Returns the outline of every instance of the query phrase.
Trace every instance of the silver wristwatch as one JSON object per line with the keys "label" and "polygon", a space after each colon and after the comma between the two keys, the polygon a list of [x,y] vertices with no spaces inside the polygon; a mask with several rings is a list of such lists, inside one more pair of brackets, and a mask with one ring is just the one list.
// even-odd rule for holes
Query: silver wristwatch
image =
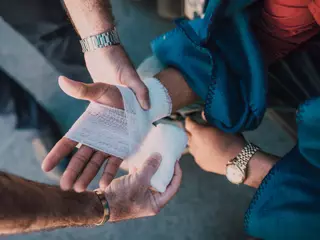
{"label": "silver wristwatch", "polygon": [[113,45],[119,45],[120,43],[119,35],[118,34],[116,29],[115,28],[113,29],[103,33],[92,36],[90,36],[81,40],[80,41],[83,53],[90,51],[92,51],[99,48],[102,48]]}
{"label": "silver wristwatch", "polygon": [[259,151],[259,147],[258,147],[251,143],[248,143],[242,150],[239,155],[230,161],[228,163],[226,167],[226,176],[228,180],[232,183],[237,184],[243,183],[245,181],[247,173],[247,167],[250,160],[257,151]]}

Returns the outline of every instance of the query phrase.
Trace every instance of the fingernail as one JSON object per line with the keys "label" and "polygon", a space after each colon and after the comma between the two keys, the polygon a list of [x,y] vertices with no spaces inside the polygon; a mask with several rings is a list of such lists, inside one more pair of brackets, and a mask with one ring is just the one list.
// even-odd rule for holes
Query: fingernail
{"label": "fingernail", "polygon": [[162,160],[162,155],[159,153],[153,153],[152,156],[152,158],[160,160]]}
{"label": "fingernail", "polygon": [[150,109],[150,101],[146,100],[142,100],[141,102],[141,106],[142,104],[143,109],[148,110]]}

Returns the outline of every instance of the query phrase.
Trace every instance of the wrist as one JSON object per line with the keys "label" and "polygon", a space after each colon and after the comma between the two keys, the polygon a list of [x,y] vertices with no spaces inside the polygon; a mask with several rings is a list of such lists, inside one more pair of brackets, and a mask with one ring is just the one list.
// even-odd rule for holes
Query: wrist
{"label": "wrist", "polygon": [[81,226],[94,225],[98,223],[102,220],[103,216],[103,208],[99,199],[94,192],[88,192],[78,193],[71,191],[66,192],[62,192],[60,196],[60,201],[55,202],[54,206],[60,206],[61,210],[54,212],[60,212],[62,216],[61,217],[66,220],[66,223],[75,226]]}
{"label": "wrist", "polygon": [[[237,136],[235,137],[239,137],[238,141],[232,141],[229,146],[226,146],[227,150],[225,153],[224,159],[228,160],[226,162],[226,163],[235,158],[239,155],[246,145],[246,142],[242,136]],[[225,144],[228,145],[228,143]]]}
{"label": "wrist", "polygon": [[226,175],[226,167],[229,162],[236,158],[240,154],[247,144],[243,136],[236,135],[230,134],[230,137],[225,140],[224,143],[224,148],[223,146],[224,151],[222,151],[222,159],[224,159],[223,164],[223,169],[221,169],[222,174],[225,175]]}
{"label": "wrist", "polygon": [[249,162],[248,164],[247,171],[247,177],[243,184],[245,184],[252,187],[257,188],[259,187],[263,180],[267,175],[269,172],[279,159],[278,157],[265,153],[261,151],[259,151],[255,153],[255,154]]}
{"label": "wrist", "polygon": [[113,61],[116,60],[115,56],[117,56],[119,51],[123,51],[124,53],[124,49],[122,45],[120,44],[116,44],[118,45],[112,45],[101,48],[98,48],[92,51],[85,52],[84,55],[86,59],[91,57],[95,59],[95,62],[97,58],[103,58],[105,59],[106,57]]}
{"label": "wrist", "polygon": [[89,198],[88,204],[85,210],[86,210],[87,213],[91,223],[88,225],[96,225],[100,223],[104,220],[104,207],[101,202],[101,201],[95,192],[88,192]]}
{"label": "wrist", "polygon": [[157,80],[158,79],[167,90],[172,102],[172,111],[174,112],[179,109],[186,106],[191,104],[198,100],[199,98],[188,85],[182,74],[177,70],[173,68],[168,68],[163,70],[154,76]]}
{"label": "wrist", "polygon": [[109,222],[118,222],[122,220],[118,215],[116,203],[117,203],[116,196],[116,194],[111,190],[109,186],[108,186],[105,191],[105,197],[108,203],[109,207]]}

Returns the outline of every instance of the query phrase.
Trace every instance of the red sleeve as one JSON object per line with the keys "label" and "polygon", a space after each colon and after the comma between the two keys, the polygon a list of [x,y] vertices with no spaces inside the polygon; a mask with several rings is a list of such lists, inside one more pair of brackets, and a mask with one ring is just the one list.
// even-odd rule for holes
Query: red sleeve
{"label": "red sleeve", "polygon": [[320,28],[316,22],[320,22],[320,9],[317,4],[318,1],[320,7],[320,0],[265,0],[261,13],[261,17],[253,24],[254,30],[266,59],[266,63],[269,65],[276,60],[283,57],[296,48],[302,43],[306,41],[315,35],[320,31]]}
{"label": "red sleeve", "polygon": [[320,0],[314,0],[310,2],[308,6],[309,9],[314,18],[318,25],[320,25]]}

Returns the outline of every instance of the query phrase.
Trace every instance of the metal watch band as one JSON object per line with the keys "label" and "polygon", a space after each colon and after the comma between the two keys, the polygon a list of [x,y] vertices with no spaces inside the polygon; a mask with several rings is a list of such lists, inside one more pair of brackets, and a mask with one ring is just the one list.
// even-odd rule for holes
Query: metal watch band
{"label": "metal watch band", "polygon": [[85,53],[86,52],[95,50],[99,48],[102,48],[113,45],[119,45],[120,43],[120,39],[116,29],[115,28],[113,29],[103,33],[92,36],[90,36],[81,40],[80,41],[81,46],[82,48],[82,52]]}
{"label": "metal watch band", "polygon": [[95,192],[95,193],[98,197],[104,209],[104,213],[102,221],[96,224],[98,226],[100,226],[106,223],[110,218],[110,211],[108,202],[105,196],[104,192],[99,189],[93,191]]}
{"label": "metal watch band", "polygon": [[238,156],[231,161],[231,163],[236,165],[237,166],[244,172],[245,172],[248,163],[253,156],[260,148],[251,143],[248,143],[242,150]]}

